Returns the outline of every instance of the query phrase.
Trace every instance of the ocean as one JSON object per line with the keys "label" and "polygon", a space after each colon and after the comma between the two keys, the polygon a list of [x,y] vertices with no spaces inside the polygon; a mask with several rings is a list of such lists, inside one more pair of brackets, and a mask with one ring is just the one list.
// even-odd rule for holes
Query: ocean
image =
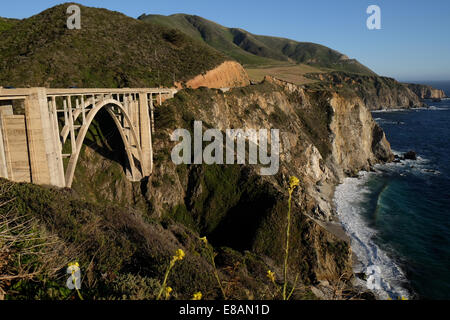
{"label": "ocean", "polygon": [[[439,102],[426,101],[431,108],[400,111],[374,112],[373,117],[385,131],[394,153],[401,155],[410,150],[414,150],[419,158],[415,161],[410,160],[375,166],[375,172],[361,172],[358,178],[347,178],[344,183],[337,187],[334,201],[342,224],[351,238],[352,248],[361,263],[355,266],[355,271],[374,275],[378,280],[378,286],[373,290],[383,299],[397,299],[403,297],[409,299],[450,299],[450,99]],[[450,97],[450,82],[442,82],[438,84]],[[362,284],[367,284],[362,280],[357,280]]]}

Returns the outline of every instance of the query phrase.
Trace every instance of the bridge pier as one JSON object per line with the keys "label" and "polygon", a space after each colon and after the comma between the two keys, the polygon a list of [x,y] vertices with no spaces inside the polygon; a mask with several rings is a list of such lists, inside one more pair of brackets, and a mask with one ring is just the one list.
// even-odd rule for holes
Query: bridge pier
{"label": "bridge pier", "polygon": [[143,174],[144,176],[148,176],[152,173],[153,165],[153,157],[152,138],[151,127],[150,112],[148,100],[147,93],[143,92],[139,92],[139,106],[140,134],[140,138],[142,153],[142,159],[141,163]]}
{"label": "bridge pier", "polygon": [[31,173],[31,182],[37,184],[46,184],[61,187],[65,187],[64,178],[64,173],[62,169],[62,159],[58,156],[60,152],[58,146],[59,142],[55,138],[57,133],[53,130],[51,114],[49,111],[46,90],[45,88],[34,88],[30,90],[30,94],[25,100],[25,124],[26,128],[29,153],[29,157]]}

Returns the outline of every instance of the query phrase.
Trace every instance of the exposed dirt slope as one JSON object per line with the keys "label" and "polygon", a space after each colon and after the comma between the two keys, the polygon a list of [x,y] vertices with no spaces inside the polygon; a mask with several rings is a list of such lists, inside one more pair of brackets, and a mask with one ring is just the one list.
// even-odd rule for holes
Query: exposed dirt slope
{"label": "exposed dirt slope", "polygon": [[241,87],[249,85],[250,81],[247,73],[243,67],[238,63],[234,61],[226,61],[214,69],[209,71],[204,74],[199,75],[194,78],[186,82],[186,87],[195,89],[200,87],[217,88],[224,88]]}

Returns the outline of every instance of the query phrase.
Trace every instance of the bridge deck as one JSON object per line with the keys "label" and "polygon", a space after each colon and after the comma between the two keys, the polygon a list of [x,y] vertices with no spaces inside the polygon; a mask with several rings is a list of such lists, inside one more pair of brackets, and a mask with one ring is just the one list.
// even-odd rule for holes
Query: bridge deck
{"label": "bridge deck", "polygon": [[[173,94],[177,92],[177,89],[173,88],[46,88],[46,92],[48,96],[56,96],[79,95],[106,94],[117,94],[138,93],[169,94]],[[34,92],[32,88],[16,88],[10,89],[0,88],[0,100],[7,100],[22,99],[30,95]]]}

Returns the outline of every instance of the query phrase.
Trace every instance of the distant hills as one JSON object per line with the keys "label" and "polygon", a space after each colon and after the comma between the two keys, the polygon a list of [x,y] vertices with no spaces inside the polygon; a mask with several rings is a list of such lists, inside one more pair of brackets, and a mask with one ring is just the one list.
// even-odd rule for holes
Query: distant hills
{"label": "distant hills", "polygon": [[171,16],[155,15],[143,15],[138,18],[140,20],[168,27],[174,28],[193,38],[201,41],[229,56],[235,59],[248,68],[263,67],[271,65],[288,64],[305,64],[329,71],[343,71],[368,75],[376,75],[373,71],[363,65],[356,60],[350,59],[343,54],[322,45],[305,42],[299,42],[287,39],[267,36],[255,35],[247,31],[236,28],[228,28],[198,16],[182,14],[169,15]]}
{"label": "distant hills", "polygon": [[164,26],[143,22],[120,13],[107,10],[80,6],[82,13],[82,30],[68,30],[66,24],[68,3],[49,9],[27,19],[22,20],[0,19],[0,86],[13,86],[17,87],[34,86],[67,87],[71,86],[86,87],[141,87],[170,86],[176,81],[185,81],[214,68],[229,58],[210,46],[198,42],[179,31]]}

